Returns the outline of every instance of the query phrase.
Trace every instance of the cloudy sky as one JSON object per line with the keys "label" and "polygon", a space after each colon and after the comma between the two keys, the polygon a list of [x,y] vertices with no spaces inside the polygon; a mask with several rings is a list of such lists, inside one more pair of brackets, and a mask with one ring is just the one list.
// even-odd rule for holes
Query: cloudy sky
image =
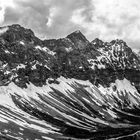
{"label": "cloudy sky", "polygon": [[76,30],[80,30],[90,41],[97,37],[105,41],[110,41],[117,38],[125,40],[131,47],[140,49],[140,0],[0,0],[0,26],[16,23],[20,24],[24,26],[33,30],[38,37],[43,38],[55,38],[64,37],[72,32]]}

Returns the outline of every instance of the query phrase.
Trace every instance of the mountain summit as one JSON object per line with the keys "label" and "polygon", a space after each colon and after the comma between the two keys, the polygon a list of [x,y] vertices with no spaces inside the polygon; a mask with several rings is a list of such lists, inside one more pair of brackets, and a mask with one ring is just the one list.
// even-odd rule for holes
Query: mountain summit
{"label": "mountain summit", "polygon": [[74,32],[67,36],[67,38],[71,40],[75,45],[76,46],[80,49],[83,49],[89,42],[83,34],[78,30]]}

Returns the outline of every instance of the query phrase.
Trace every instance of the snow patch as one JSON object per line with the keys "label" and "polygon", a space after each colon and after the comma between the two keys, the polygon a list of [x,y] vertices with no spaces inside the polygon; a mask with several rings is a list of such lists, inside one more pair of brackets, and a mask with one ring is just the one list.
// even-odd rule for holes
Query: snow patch
{"label": "snow patch", "polygon": [[24,68],[25,70],[26,65],[22,64],[21,64],[17,66],[17,69]]}
{"label": "snow patch", "polygon": [[24,45],[26,44],[22,41],[20,41],[21,46],[22,45]]}
{"label": "snow patch", "polygon": [[131,81],[129,81],[125,78],[122,80],[118,80],[118,78],[115,82],[116,86],[118,91],[121,91],[126,92],[124,91],[133,93],[137,92],[136,88],[133,86],[132,85],[130,82]]}
{"label": "snow patch", "polygon": [[4,52],[9,54],[10,52],[8,50],[4,50],[6,51]]}
{"label": "snow patch", "polygon": [[66,52],[71,52],[73,50],[72,47],[68,47],[70,48],[65,48]]}
{"label": "snow patch", "polygon": [[55,55],[55,52],[51,51],[46,47],[36,46],[35,48],[40,50],[46,52],[51,55]]}
{"label": "snow patch", "polygon": [[4,34],[9,28],[8,27],[4,27],[0,29],[0,35]]}

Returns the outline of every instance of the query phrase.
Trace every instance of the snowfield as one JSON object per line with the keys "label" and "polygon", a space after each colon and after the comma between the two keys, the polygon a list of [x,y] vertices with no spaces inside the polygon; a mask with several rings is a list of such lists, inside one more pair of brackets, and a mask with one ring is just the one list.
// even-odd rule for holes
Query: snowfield
{"label": "snowfield", "polygon": [[[139,109],[140,97],[135,88],[127,79],[120,80],[116,80],[115,83],[111,84],[109,88],[105,88],[101,86],[97,87],[93,85],[88,81],[85,81],[73,79],[68,79],[61,77],[56,80],[60,83],[54,83],[45,85],[41,87],[37,87],[31,83],[27,85],[27,88],[21,88],[12,83],[7,86],[1,86],[0,89],[0,129],[9,139],[13,137],[18,139],[29,138],[32,136],[32,138],[45,139],[66,139],[74,137],[86,139],[92,138],[94,135],[98,138],[104,138],[104,135],[96,135],[99,129],[114,129],[113,133],[114,137],[118,137],[118,130],[120,133],[120,138],[123,130],[127,131],[127,128],[129,133],[132,133],[131,128],[135,130],[138,126],[137,122],[140,118],[133,113],[127,113],[127,109],[128,110],[135,108]],[[117,90],[113,92],[112,88],[115,84]],[[78,133],[69,134],[72,129]],[[124,116],[126,119],[124,120],[120,119]],[[78,132],[83,131],[84,133],[83,135]],[[107,137],[110,138],[110,134],[108,133]],[[39,134],[34,136],[33,135],[34,133]],[[138,119],[136,122],[134,118]],[[14,129],[12,128],[14,123]]]}

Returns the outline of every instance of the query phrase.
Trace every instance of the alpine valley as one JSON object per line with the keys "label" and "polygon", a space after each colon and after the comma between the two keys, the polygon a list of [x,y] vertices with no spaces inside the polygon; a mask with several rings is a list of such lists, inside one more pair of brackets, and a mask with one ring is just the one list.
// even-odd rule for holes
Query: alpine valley
{"label": "alpine valley", "polygon": [[140,140],[140,57],[140,53],[136,53],[122,40],[114,40],[110,42],[103,42],[97,38],[91,42],[87,40],[85,36],[80,31],[76,31],[64,38],[47,40],[39,40],[30,29],[26,29],[17,24],[0,28],[0,140],[83,140]]}

